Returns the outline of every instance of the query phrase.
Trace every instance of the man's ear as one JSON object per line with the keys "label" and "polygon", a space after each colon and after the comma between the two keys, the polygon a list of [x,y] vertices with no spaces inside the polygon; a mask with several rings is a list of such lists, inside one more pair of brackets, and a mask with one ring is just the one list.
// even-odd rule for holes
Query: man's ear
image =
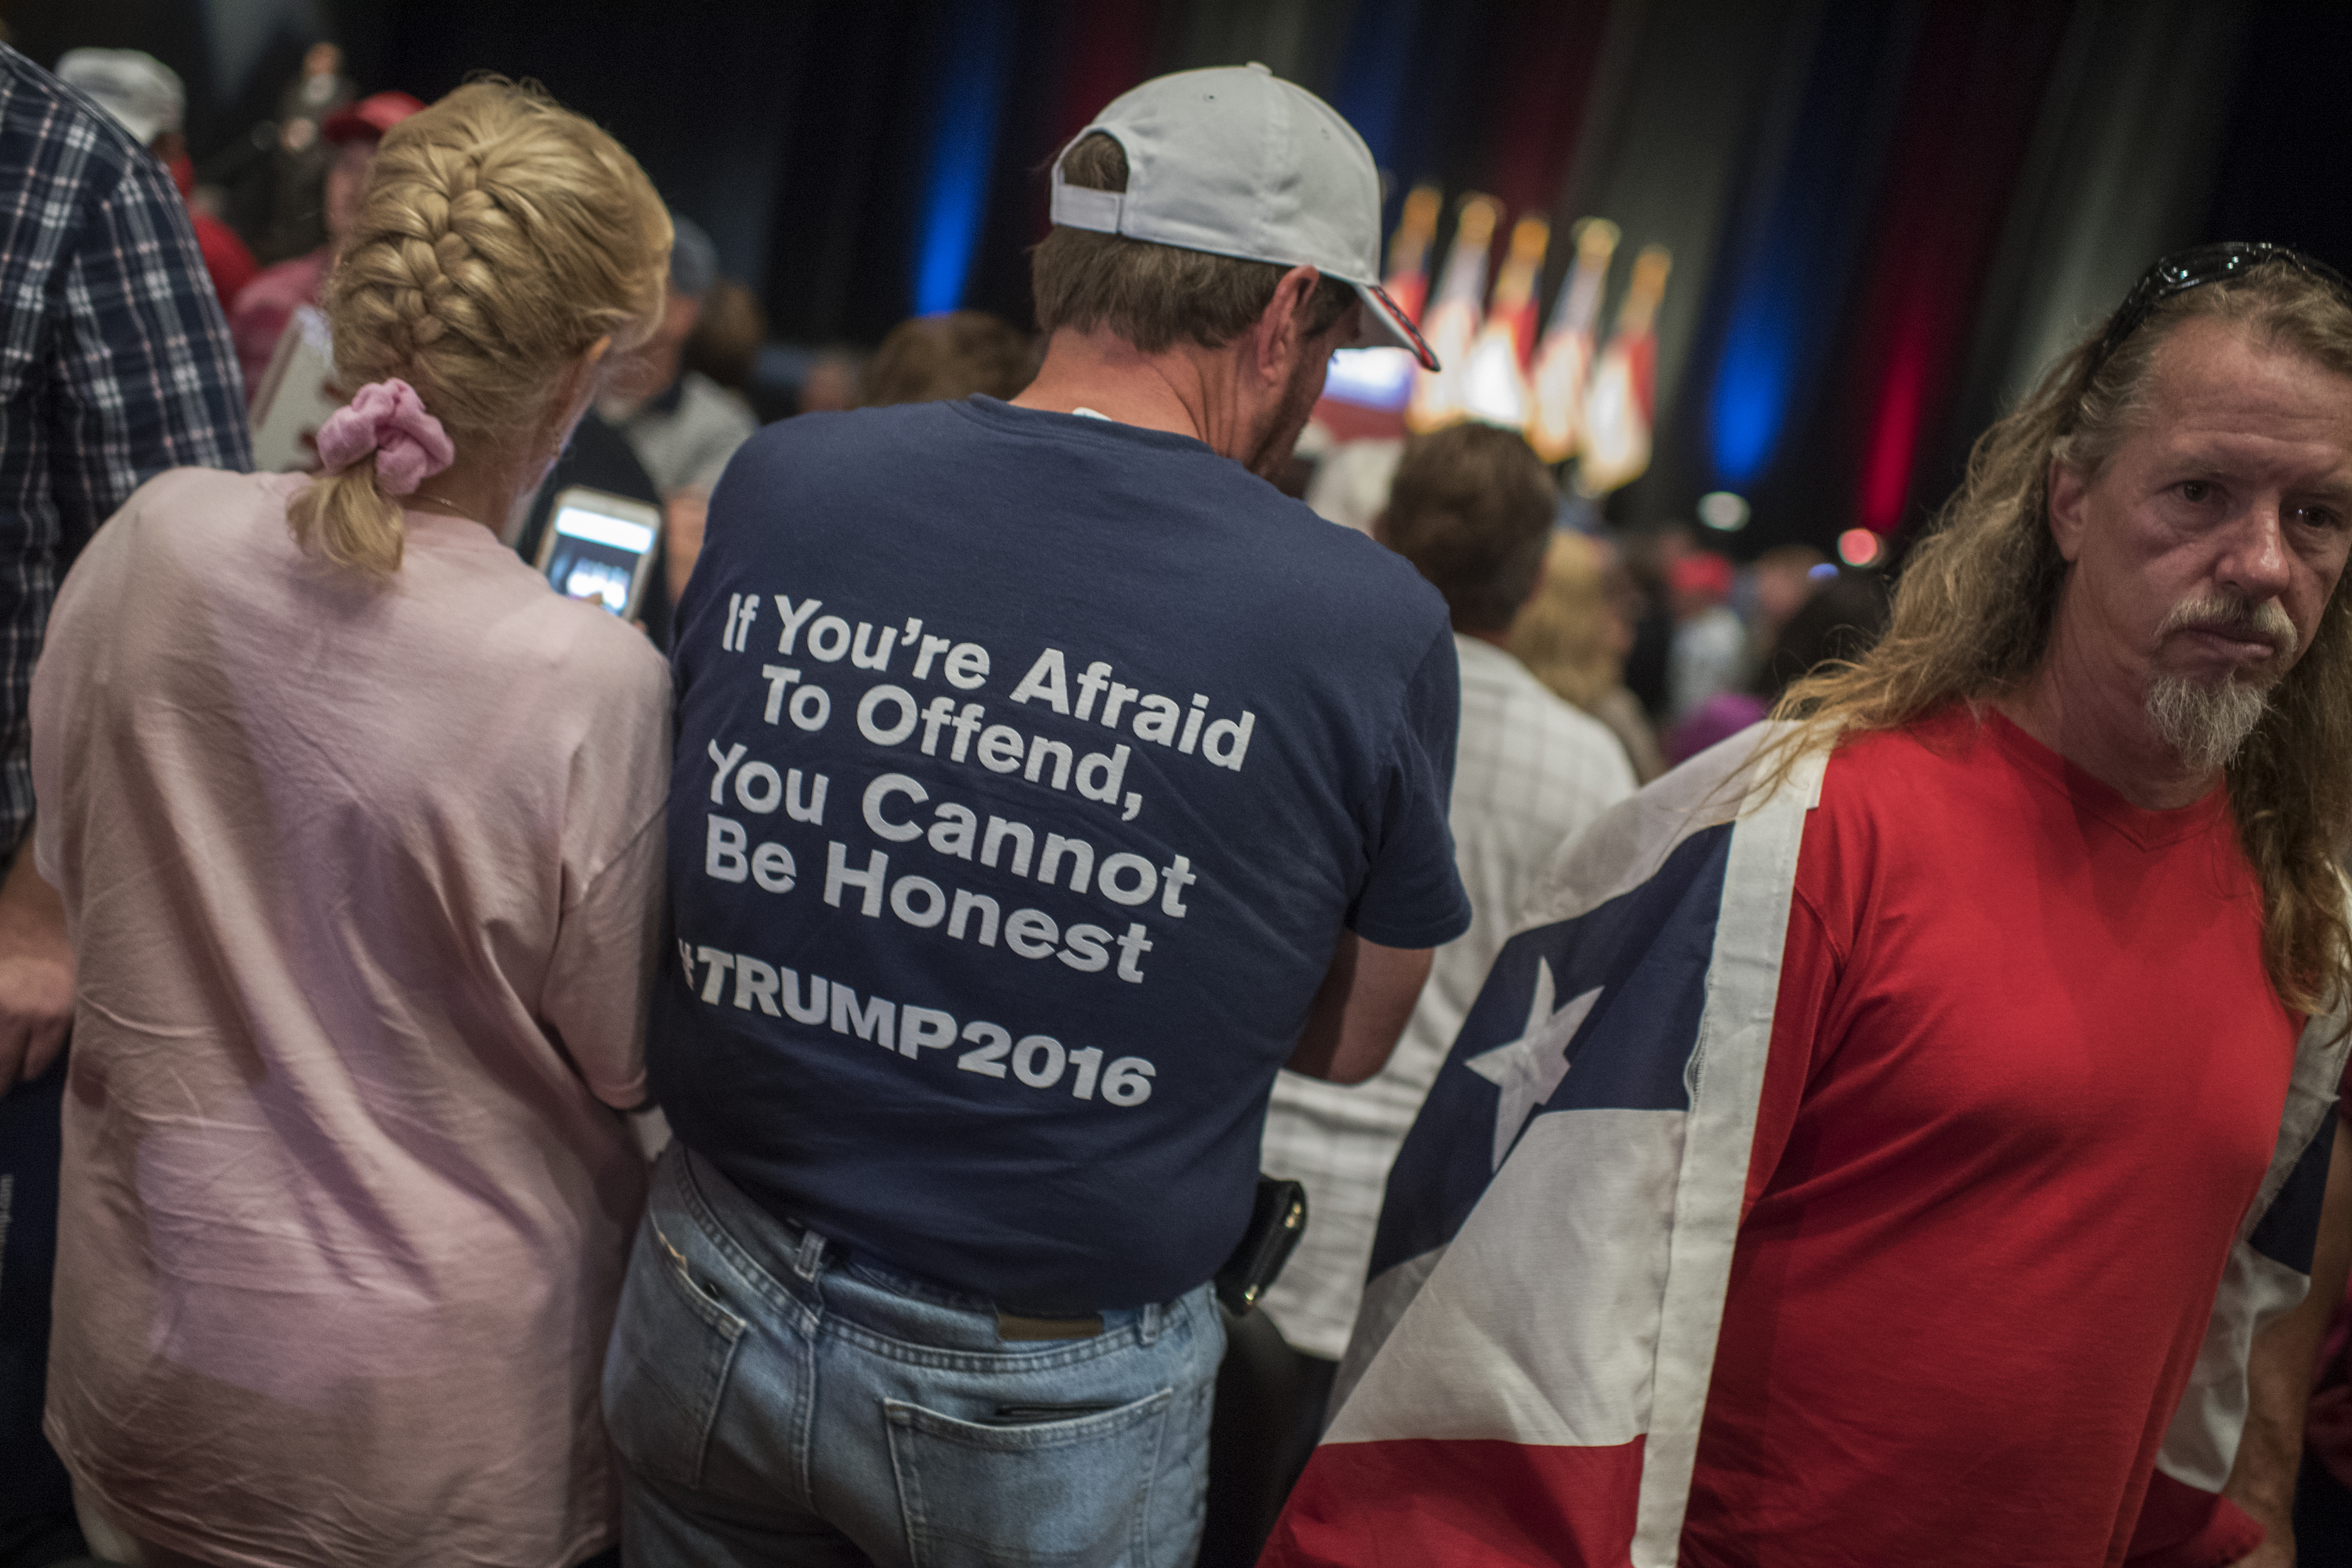
{"label": "man's ear", "polygon": [[2051,531],[2063,559],[2071,564],[2078,558],[2084,527],[2087,484],[2083,476],[2063,460],[2053,458],[2050,464],[2047,486]]}
{"label": "man's ear", "polygon": [[1254,332],[1252,369],[1260,376],[1273,382],[1286,382],[1305,333],[1307,309],[1321,279],[1315,267],[1302,265],[1286,271],[1258,321]]}

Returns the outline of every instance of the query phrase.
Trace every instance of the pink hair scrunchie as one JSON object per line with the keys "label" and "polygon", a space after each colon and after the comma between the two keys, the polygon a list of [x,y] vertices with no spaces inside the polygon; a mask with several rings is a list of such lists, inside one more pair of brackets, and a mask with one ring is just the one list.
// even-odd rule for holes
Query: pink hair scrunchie
{"label": "pink hair scrunchie", "polygon": [[395,378],[363,385],[346,406],[331,416],[318,431],[318,448],[325,472],[337,474],[375,453],[378,488],[389,496],[412,494],[425,479],[447,468],[454,460],[455,447],[441,423],[427,412],[411,384]]}

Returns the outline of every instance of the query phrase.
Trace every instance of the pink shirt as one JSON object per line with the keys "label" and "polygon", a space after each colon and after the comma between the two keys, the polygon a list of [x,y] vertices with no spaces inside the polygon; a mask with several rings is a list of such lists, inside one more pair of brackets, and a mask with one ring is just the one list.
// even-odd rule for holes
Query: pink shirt
{"label": "pink shirt", "polygon": [[283,520],[300,479],[176,470],[147,483],[97,534],[60,591],[31,699],[38,866],[63,893],[80,968],[68,1093],[47,1430],[77,1479],[133,1534],[220,1564],[570,1564],[614,1539],[616,1504],[596,1394],[604,1349],[643,1191],[643,1163],[617,1111],[643,1099],[642,1025],[658,921],[669,699],[666,666],[641,635],[599,610],[564,600],[478,523],[410,511],[404,566],[386,588],[300,555]]}

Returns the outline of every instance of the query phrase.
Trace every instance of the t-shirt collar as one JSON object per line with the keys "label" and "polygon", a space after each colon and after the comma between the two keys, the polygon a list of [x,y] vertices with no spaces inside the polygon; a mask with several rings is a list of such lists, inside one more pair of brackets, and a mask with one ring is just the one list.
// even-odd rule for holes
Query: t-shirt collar
{"label": "t-shirt collar", "polygon": [[2226,784],[2221,782],[2188,806],[2157,811],[2137,805],[2119,792],[2043,743],[1988,704],[1982,708],[1982,731],[2027,773],[2069,799],[2075,806],[2100,818],[2143,848],[2157,849],[2206,831],[2230,810]]}

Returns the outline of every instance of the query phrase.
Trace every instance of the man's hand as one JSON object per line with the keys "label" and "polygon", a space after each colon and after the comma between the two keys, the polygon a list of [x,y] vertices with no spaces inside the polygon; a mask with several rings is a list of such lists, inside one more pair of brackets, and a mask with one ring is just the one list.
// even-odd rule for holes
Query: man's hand
{"label": "man's hand", "polygon": [[0,891],[0,1096],[21,1081],[30,1082],[48,1068],[65,1042],[72,1013],[75,984],[75,963],[67,937],[61,899],[34,868],[30,826]]}
{"label": "man's hand", "polygon": [[1287,1068],[1303,1075],[1345,1084],[1359,1083],[1375,1075],[1385,1065],[1428,977],[1433,949],[1406,950],[1382,947],[1343,931],[1326,976],[1308,1010],[1307,1021]]}
{"label": "man's hand", "polygon": [[2266,1528],[2266,1542],[2232,1568],[2293,1568],[2296,1559],[2291,1516],[2302,1456],[2303,1432],[2315,1362],[2334,1309],[2344,1300],[2347,1273],[2352,1273],[2352,1130],[2338,1121],[2336,1127],[2319,1231],[2311,1268],[2311,1288],[2303,1303],[2258,1330],[2249,1354],[2249,1410],[2235,1464],[2223,1493]]}
{"label": "man's hand", "polygon": [[2231,1568],[2295,1568],[2296,1559],[2291,1534],[2283,1540],[2280,1527],[2265,1524],[2270,1532],[2263,1544],[2251,1553],[2236,1561]]}

